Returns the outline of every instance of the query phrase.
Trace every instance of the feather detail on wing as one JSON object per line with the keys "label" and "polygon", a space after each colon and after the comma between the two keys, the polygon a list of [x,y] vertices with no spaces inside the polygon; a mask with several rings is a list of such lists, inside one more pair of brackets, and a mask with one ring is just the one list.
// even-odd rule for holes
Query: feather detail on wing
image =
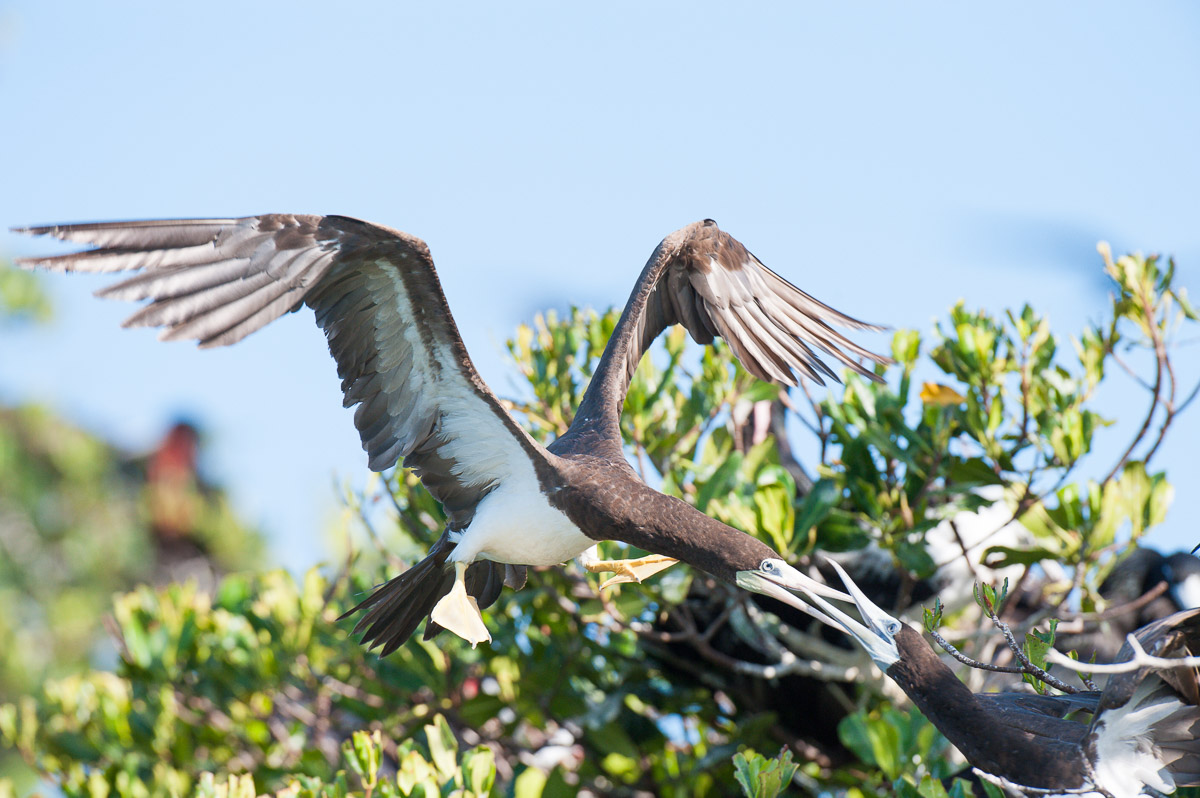
{"label": "feather detail on wing", "polygon": [[480,498],[517,470],[528,478],[530,461],[543,457],[540,448],[510,418],[475,371],[453,321],[425,243],[411,235],[345,217],[277,214],[233,219],[122,222],[35,227],[19,231],[94,245],[97,249],[53,257],[23,259],[23,266],[63,271],[136,273],[98,292],[101,297],[150,301],[126,321],[127,326],[160,326],[162,340],[196,339],[203,348],[232,344],[286,312],[307,304],[314,309],[338,366],[346,407],[357,405],[354,419],[373,470],[384,470],[403,458],[445,507],[454,528],[466,526]]}
{"label": "feather detail on wing", "polygon": [[821,360],[822,352],[857,373],[878,383],[883,380],[861,361],[888,365],[891,359],[871,352],[836,331],[833,326],[876,331],[883,328],[856,320],[814,299],[766,267],[738,241],[718,228],[713,220],[703,220],[676,231],[659,244],[637,282],[580,409],[581,414],[613,420],[612,403],[618,412],[637,364],[658,335],[673,324],[682,324],[699,344],[710,344],[717,335],[725,340],[747,371],[761,379],[787,385],[796,385],[801,375],[823,385],[825,378],[838,379],[834,371]]}
{"label": "feather detail on wing", "polygon": [[789,385],[797,384],[797,372],[821,384],[823,375],[837,379],[833,371],[821,361],[814,347],[840,361],[852,370],[874,381],[881,380],[857,358],[885,364],[891,360],[870,352],[833,329],[833,325],[856,329],[881,329],[848,316],[816,300],[766,267],[736,239],[721,230],[710,219],[679,230],[664,240],[641,279],[654,281],[651,297],[639,322],[639,344],[628,351],[627,370],[631,375],[641,355],[663,329],[674,323],[682,323],[699,343],[709,343],[715,333],[725,339],[748,371],[761,379]]}

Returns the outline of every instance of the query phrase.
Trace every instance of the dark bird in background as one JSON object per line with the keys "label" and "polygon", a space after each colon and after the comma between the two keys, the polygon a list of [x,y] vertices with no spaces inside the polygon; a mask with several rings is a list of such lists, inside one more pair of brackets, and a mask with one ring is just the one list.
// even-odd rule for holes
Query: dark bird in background
{"label": "dark bird in background", "polygon": [[211,490],[200,478],[198,463],[200,437],[197,428],[189,422],[174,423],[159,444],[144,461],[144,496],[149,525],[155,542],[158,582],[184,581],[191,576],[207,589],[215,586],[218,572],[204,541],[198,533],[205,502]]}
{"label": "dark bird in background", "polygon": [[871,380],[881,379],[858,360],[888,363],[835,331],[832,325],[876,330],[815,300],[774,273],[711,220],[694,223],[668,236],[655,249],[635,286],[568,431],[546,448],[539,445],[511,418],[476,372],[456,328],[425,243],[411,235],[347,217],[275,214],[237,219],[123,222],[62,225],[22,229],[98,248],[56,257],[26,259],[23,265],[63,271],[136,273],[98,293],[103,297],[149,301],[125,324],[163,327],[163,340],[196,339],[203,348],[232,344],[291,309],[313,307],[337,363],[346,407],[357,405],[354,418],[372,469],[383,470],[402,459],[443,506],[449,521],[425,559],[381,587],[356,609],[366,611],[355,630],[386,654],[405,642],[427,615],[427,637],[446,627],[474,643],[490,639],[479,610],[495,601],[503,585],[523,585],[526,566],[557,564],[578,556],[599,540],[618,539],[654,554],[637,561],[587,564],[636,581],[678,559],[759,594],[793,598],[785,589],[802,587],[842,596],[799,572],[763,543],[645,485],[625,459],[618,420],[633,371],[650,345],[665,328],[681,323],[701,345],[722,336],[749,372],[760,378],[794,386],[800,374],[817,382],[836,377],[815,349]]}
{"label": "dark bird in background", "polygon": [[[1084,661],[1095,655],[1098,661],[1110,661],[1124,644],[1127,635],[1139,628],[1180,611],[1200,607],[1200,559],[1186,552],[1165,555],[1151,548],[1134,547],[1110,572],[1097,590],[1105,602],[1103,617],[1086,625],[1086,631],[1060,634],[1057,646],[1064,650],[1076,650]],[[1149,601],[1143,601],[1144,597],[1156,590],[1161,592]]]}
{"label": "dark bird in background", "polygon": [[[1024,787],[1049,790],[1101,789],[1114,798],[1133,798],[1147,788],[1170,793],[1180,786],[1200,786],[1200,670],[1189,666],[1158,671],[1147,667],[1111,677],[1103,691],[1054,696],[1010,693],[972,694],[918,632],[881,610],[835,564],[865,623],[860,623],[815,594],[806,594],[832,625],[853,637],[974,767]],[[1145,626],[1134,634],[1148,655],[1165,658],[1200,654],[1200,610],[1186,610]],[[1134,650],[1126,644],[1116,659],[1131,660]],[[1075,719],[1081,713],[1090,715],[1090,722]]]}
{"label": "dark bird in background", "polygon": [[154,536],[165,541],[177,540],[188,536],[196,527],[198,510],[195,499],[201,487],[197,466],[199,445],[199,433],[195,426],[186,422],[177,422],[167,432],[164,438],[144,461],[144,477],[147,488],[150,522]]}
{"label": "dark bird in background", "polygon": [[203,591],[213,591],[226,568],[243,566],[257,546],[245,537],[252,532],[243,528],[228,511],[223,489],[204,478],[199,466],[202,439],[198,427],[190,421],[176,420],[148,453],[120,458],[120,471],[137,488],[139,505],[149,533],[154,555],[153,583],[158,585],[193,580]]}

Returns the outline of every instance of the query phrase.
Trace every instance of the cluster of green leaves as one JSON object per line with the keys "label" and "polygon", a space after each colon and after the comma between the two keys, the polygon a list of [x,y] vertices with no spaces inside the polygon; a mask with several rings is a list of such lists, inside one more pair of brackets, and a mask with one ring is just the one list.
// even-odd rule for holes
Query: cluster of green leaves
{"label": "cluster of green leaves", "polygon": [[[118,599],[113,613],[122,655],[117,671],[68,674],[0,710],[0,736],[68,794],[162,795],[254,793],[568,795],[727,795],[736,783],[748,795],[770,796],[794,789],[814,794],[955,796],[971,794],[966,783],[940,784],[954,767],[944,740],[918,714],[895,710],[877,689],[841,689],[845,715],[837,741],[806,741],[800,761],[758,756],[789,738],[792,716],[809,710],[771,698],[781,676],[803,672],[850,680],[863,672],[861,658],[771,616],[736,590],[678,566],[645,584],[603,592],[578,566],[532,570],[525,589],[504,595],[484,616],[494,641],[475,650],[449,634],[430,642],[414,640],[384,660],[361,650],[336,617],[437,539],[445,516],[412,475],[397,470],[346,497],[372,542],[338,575],[309,574],[301,585],[280,572],[227,577],[213,598],[189,588],[143,589]],[[814,433],[811,490],[797,491],[797,468],[747,421],[780,391],[746,375],[723,344],[697,350],[679,328],[668,333],[635,373],[621,421],[631,460],[650,483],[800,559],[816,549],[848,550],[878,544],[914,579],[933,569],[923,534],[946,517],[987,503],[977,489],[1000,484],[1035,536],[1034,546],[992,552],[995,562],[1029,565],[1050,557],[1076,567],[1078,585],[1089,591],[1122,546],[1163,517],[1171,489],[1146,466],[1178,410],[1167,343],[1190,307],[1156,259],[1131,257],[1111,267],[1119,289],[1109,320],[1081,337],[1069,362],[1045,321],[1030,309],[1000,317],[956,307],[935,331],[926,355],[918,333],[900,330],[891,342],[898,369],[888,386],[849,377],[840,393],[793,408]],[[508,348],[527,383],[511,406],[535,437],[546,442],[567,428],[617,316],[574,310],[520,328]],[[1110,474],[1080,488],[1073,479],[1105,424],[1095,409],[1095,394],[1121,344],[1149,350],[1161,371],[1149,417]],[[622,544],[605,544],[606,556],[630,555]],[[972,622],[961,614],[937,619],[953,626]],[[941,384],[919,384],[934,369]]]}
{"label": "cluster of green leaves", "polygon": [[[656,709],[673,690],[647,666],[631,633],[596,643],[561,605],[560,585],[553,577],[520,593],[529,626],[520,632],[501,614],[488,618],[497,635],[493,646],[472,650],[456,639],[412,643],[384,660],[361,649],[335,620],[372,582],[343,576],[332,583],[313,570],[299,587],[285,572],[227,576],[215,598],[186,585],[140,590],[119,597],[113,611],[122,659],[117,672],[95,671],[50,680],[32,695],[0,708],[0,738],[71,795],[93,794],[101,782],[118,795],[167,795],[191,793],[202,773],[250,773],[259,793],[283,790],[297,777],[336,782],[340,750],[360,729],[379,734],[387,765],[423,784],[431,778],[404,746],[439,713],[453,720],[456,732],[500,756],[503,787],[525,796],[566,796],[585,786],[609,794],[632,791],[634,785],[657,785],[663,795],[724,794],[718,784],[731,784],[736,731],[731,719],[724,722],[725,745],[700,740],[689,745],[668,741],[655,725]],[[441,724],[430,744],[439,787],[487,784],[482,750],[471,756],[476,765],[460,774],[449,765],[454,736]],[[702,693],[682,690],[678,697],[683,706],[708,703]],[[542,768],[521,763],[534,754]],[[561,728],[566,734],[566,745],[552,733]]]}
{"label": "cluster of green leaves", "polygon": [[[89,433],[63,421],[41,407],[0,408],[0,604],[7,609],[0,617],[0,699],[11,699],[37,685],[46,676],[75,671],[104,639],[100,621],[114,594],[155,578],[155,544],[145,506],[144,483],[128,456]],[[219,492],[198,502],[196,542],[213,553],[220,568],[241,568],[257,560],[262,540],[238,521]]]}
{"label": "cluster of green leaves", "polygon": [[[159,541],[153,533],[145,485],[137,462],[95,436],[60,419],[41,407],[0,408],[0,608],[0,704],[31,693],[48,678],[74,678],[93,661],[115,660],[116,654],[103,625],[114,595],[142,583],[162,579],[168,558],[160,556]],[[193,488],[195,526],[188,537],[197,550],[208,553],[207,566],[217,569],[243,568],[260,561],[262,539],[235,518],[226,499],[218,492],[202,495]],[[7,750],[0,750],[0,775],[10,774],[24,783],[33,777]]]}
{"label": "cluster of green leaves", "polygon": [[[919,712],[899,710],[885,703],[871,710],[863,709],[846,717],[839,725],[839,735],[842,741],[859,759],[866,770],[848,770],[838,774],[838,780],[848,798],[865,798],[898,795],[907,798],[956,798],[975,795],[974,787],[962,780],[950,778],[959,767],[948,761],[949,745],[936,729]],[[1002,798],[1001,792],[995,788],[989,789],[985,786],[983,794],[991,798]],[[951,784],[949,790],[944,786],[947,781]]]}
{"label": "cluster of green leaves", "polygon": [[36,407],[0,411],[0,605],[6,608],[0,615],[0,697],[11,699],[35,687],[48,673],[72,671],[84,663],[99,636],[94,632],[113,592],[134,586],[145,574],[141,564],[148,558],[148,541],[139,536],[135,495],[120,476],[115,452],[99,440]]}
{"label": "cluster of green leaves", "polygon": [[51,318],[51,305],[38,280],[34,274],[16,269],[0,260],[0,323],[23,322],[45,322]]}
{"label": "cluster of green leaves", "polygon": [[[923,551],[924,532],[962,510],[973,510],[988,502],[978,492],[986,485],[1005,486],[1008,503],[1038,542],[1030,548],[996,547],[986,558],[989,566],[1025,565],[1049,559],[1078,570],[1075,585],[1058,585],[1061,591],[1083,586],[1086,610],[1097,604],[1096,589],[1123,550],[1165,517],[1173,492],[1164,475],[1147,468],[1175,418],[1188,404],[1179,401],[1170,347],[1181,325],[1198,320],[1185,292],[1173,285],[1173,262],[1164,269],[1158,256],[1128,255],[1114,263],[1101,246],[1115,291],[1108,316],[1073,340],[1073,354],[1066,357],[1047,320],[1030,306],[999,316],[955,305],[946,321],[938,323],[927,357],[941,373],[915,391],[917,375],[929,372],[919,333],[905,329],[894,335],[892,353],[899,366],[899,385],[875,385],[850,376],[841,394],[811,403],[812,423],[821,445],[820,475],[831,483],[812,543],[824,549],[856,548],[864,526],[874,527],[877,539],[913,577],[926,577],[934,567]],[[1096,409],[1096,389],[1115,364],[1129,371],[1140,356],[1152,363],[1156,378],[1141,381],[1150,395],[1150,410],[1113,466],[1091,462],[1096,433],[1110,424]],[[1082,465],[1105,477],[1078,480]]]}

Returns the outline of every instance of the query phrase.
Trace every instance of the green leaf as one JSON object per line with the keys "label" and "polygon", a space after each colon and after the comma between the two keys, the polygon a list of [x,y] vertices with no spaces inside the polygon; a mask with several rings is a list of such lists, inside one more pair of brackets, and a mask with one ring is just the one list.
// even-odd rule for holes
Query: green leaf
{"label": "green leaf", "polygon": [[1015,565],[1030,565],[1045,560],[1058,560],[1062,558],[1061,550],[1057,551],[1042,547],[1026,549],[1019,549],[1003,546],[995,546],[987,548],[980,562],[988,568],[1000,569]]}
{"label": "green leaf", "polygon": [[442,715],[438,714],[433,719],[433,723],[424,727],[429,748],[434,765],[444,780],[449,780],[458,772],[457,761],[457,741],[453,731]]}
{"label": "green leaf", "polygon": [[817,480],[796,509],[793,524],[795,535],[799,538],[806,537],[810,529],[825,520],[832,509],[842,501],[842,490],[835,480],[824,478]]}
{"label": "green leaf", "polygon": [[894,333],[891,345],[892,357],[903,366],[910,366],[916,362],[920,352],[921,337],[918,331],[911,329],[900,329]]}
{"label": "green leaf", "polygon": [[794,534],[795,524],[795,510],[793,504],[795,485],[790,475],[780,466],[770,466],[763,469],[759,476],[753,498],[757,516],[759,529],[767,533],[778,552],[787,552]]}
{"label": "green leaf", "polygon": [[[1050,619],[1048,632],[1040,632],[1035,629],[1026,634],[1024,645],[1024,653],[1031,663],[1040,668],[1045,669],[1047,652],[1053,646],[1058,619]],[[1022,678],[1039,692],[1044,692],[1045,687],[1040,681],[1030,674],[1024,674]]]}
{"label": "green leaf", "polygon": [[905,540],[897,543],[894,548],[894,552],[903,567],[919,578],[929,577],[937,569],[937,565],[934,561],[923,543],[913,543]]}
{"label": "green leaf", "polygon": [[768,760],[752,750],[737,753],[733,759],[736,780],[747,798],[776,798],[791,782],[799,766],[793,762],[791,751],[784,749],[776,758]]}
{"label": "green leaf", "polygon": [[490,793],[495,780],[496,772],[494,753],[485,746],[478,746],[465,754],[462,763],[462,771],[464,775],[464,785],[474,796],[485,796]]}
{"label": "green leaf", "polygon": [[536,767],[527,767],[518,775],[513,784],[513,798],[541,798],[548,776]]}
{"label": "green leaf", "polygon": [[370,733],[361,730],[354,732],[350,740],[345,741],[342,746],[343,759],[359,777],[364,787],[369,790],[373,789],[377,783],[377,779],[382,753],[382,743],[380,731],[376,730]]}
{"label": "green leaf", "polygon": [[434,768],[421,754],[414,750],[409,750],[401,758],[397,772],[396,782],[401,794],[406,796],[414,794],[423,785],[432,785],[436,791],[436,783],[434,782],[435,772]]}
{"label": "green leaf", "polygon": [[923,608],[924,624],[926,631],[932,632],[937,630],[941,627],[943,615],[943,608],[939,598],[935,598],[933,609]]}
{"label": "green leaf", "polygon": [[740,469],[742,458],[740,453],[735,452],[730,455],[715,471],[709,479],[700,487],[695,500],[695,508],[703,512],[715,496],[727,493],[734,477]]}

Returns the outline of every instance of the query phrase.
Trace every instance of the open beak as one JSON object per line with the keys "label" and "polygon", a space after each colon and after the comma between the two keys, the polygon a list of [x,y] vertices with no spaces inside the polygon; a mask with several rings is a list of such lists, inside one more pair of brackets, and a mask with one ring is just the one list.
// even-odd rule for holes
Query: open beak
{"label": "open beak", "polygon": [[[773,571],[756,570],[739,572],[736,577],[739,587],[775,598],[836,628],[842,628],[840,624],[821,612],[808,605],[790,591],[801,591],[810,596],[826,596],[844,601],[854,601],[853,597],[809,577],[797,569],[777,560]],[[822,604],[830,605],[822,600]]]}
{"label": "open beak", "polygon": [[886,671],[886,666],[899,658],[895,638],[901,627],[901,623],[876,605],[864,594],[836,561],[828,560],[829,564],[837,571],[866,625],[848,615],[806,588],[800,588],[814,604],[829,617],[828,623],[855,638],[881,667]]}

